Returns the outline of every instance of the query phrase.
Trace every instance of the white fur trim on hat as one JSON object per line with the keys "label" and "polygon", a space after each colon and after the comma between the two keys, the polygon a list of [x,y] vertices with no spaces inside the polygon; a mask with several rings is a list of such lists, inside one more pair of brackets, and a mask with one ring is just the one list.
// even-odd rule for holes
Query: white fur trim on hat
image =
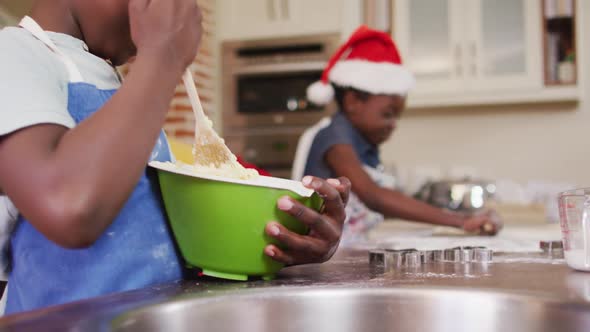
{"label": "white fur trim on hat", "polygon": [[350,87],[373,94],[400,94],[404,95],[415,86],[415,80],[413,74],[403,66],[387,62],[372,62],[364,60],[342,60],[335,64],[329,74],[329,80],[339,86],[346,87]]}
{"label": "white fur trim on hat", "polygon": [[307,89],[307,99],[313,103],[317,105],[325,105],[329,103],[333,99],[334,95],[334,90],[332,86],[321,81],[317,81],[310,85]]}

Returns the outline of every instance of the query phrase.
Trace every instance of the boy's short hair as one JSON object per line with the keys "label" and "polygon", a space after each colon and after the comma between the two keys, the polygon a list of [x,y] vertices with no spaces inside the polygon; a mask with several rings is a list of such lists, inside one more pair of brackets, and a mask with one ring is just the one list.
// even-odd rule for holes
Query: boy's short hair
{"label": "boy's short hair", "polygon": [[351,92],[355,94],[357,98],[365,102],[373,94],[363,91],[350,87],[343,87],[332,83],[334,91],[334,98],[340,111],[344,111],[344,97],[347,92]]}

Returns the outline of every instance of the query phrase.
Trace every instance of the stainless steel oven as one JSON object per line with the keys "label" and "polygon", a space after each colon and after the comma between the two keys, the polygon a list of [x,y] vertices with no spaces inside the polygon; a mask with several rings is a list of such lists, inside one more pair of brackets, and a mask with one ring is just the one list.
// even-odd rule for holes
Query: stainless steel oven
{"label": "stainless steel oven", "polygon": [[339,35],[319,35],[311,37],[257,41],[227,42],[222,45],[222,83],[223,135],[230,149],[247,160],[269,170],[273,175],[288,177],[293,160],[298,139],[302,132],[330,112],[330,108],[318,107],[308,102],[306,98],[306,90],[309,85],[319,79],[328,59],[339,43]]}

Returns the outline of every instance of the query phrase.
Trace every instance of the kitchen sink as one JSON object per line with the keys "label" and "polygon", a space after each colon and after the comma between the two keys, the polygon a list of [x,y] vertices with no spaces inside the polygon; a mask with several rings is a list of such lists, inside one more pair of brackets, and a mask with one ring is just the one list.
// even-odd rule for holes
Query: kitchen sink
{"label": "kitchen sink", "polygon": [[482,332],[503,331],[590,331],[590,303],[565,301],[547,297],[476,290],[447,288],[424,288],[410,287],[406,288],[316,287],[284,287],[275,288],[217,292],[213,291],[177,298],[171,301],[143,308],[123,314],[112,321],[112,330],[121,332],[142,331],[254,331],[258,332],[273,331],[336,331],[340,332],[355,331],[478,331]]}

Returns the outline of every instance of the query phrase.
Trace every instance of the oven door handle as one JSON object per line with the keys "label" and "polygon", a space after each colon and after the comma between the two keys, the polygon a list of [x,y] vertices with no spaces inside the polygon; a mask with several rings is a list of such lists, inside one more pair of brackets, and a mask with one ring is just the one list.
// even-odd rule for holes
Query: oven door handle
{"label": "oven door handle", "polygon": [[326,65],[326,61],[317,61],[313,62],[289,63],[281,64],[257,65],[253,65],[242,67],[234,68],[233,73],[234,75],[249,74],[284,73],[294,72],[311,71],[323,71]]}

